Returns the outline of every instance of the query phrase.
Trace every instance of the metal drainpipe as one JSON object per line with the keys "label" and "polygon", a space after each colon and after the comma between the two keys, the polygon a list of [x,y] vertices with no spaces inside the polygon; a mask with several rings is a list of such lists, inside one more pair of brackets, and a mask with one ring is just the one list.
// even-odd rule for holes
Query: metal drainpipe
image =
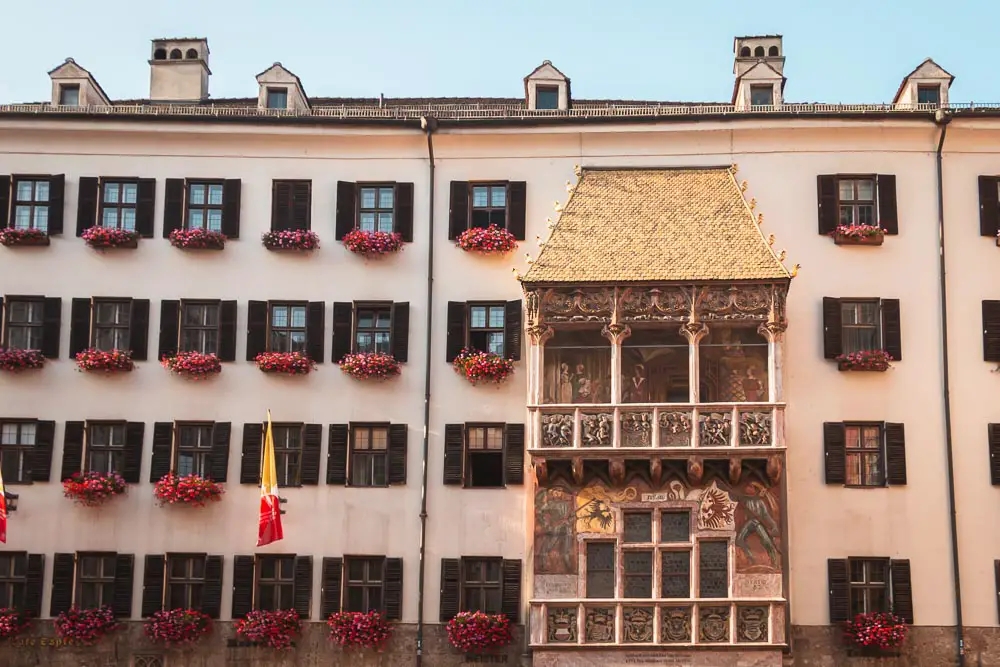
{"label": "metal drainpipe", "polygon": [[434,217],[435,167],[432,136],[437,126],[435,117],[421,117],[421,127],[426,134],[429,161],[428,246],[427,256],[426,317],[425,377],[424,400],[424,423],[423,432],[420,525],[418,579],[418,612],[416,646],[416,666],[421,667],[423,654],[424,610],[427,507],[429,440],[429,432],[431,389],[431,369],[433,306],[434,249]]}
{"label": "metal drainpipe", "polygon": [[945,111],[940,109],[935,112],[934,121],[940,128],[940,132],[936,155],[937,197],[939,224],[939,277],[942,348],[943,397],[947,463],[950,521],[951,553],[954,581],[954,599],[956,618],[956,631],[958,666],[965,666],[965,652],[957,523],[956,493],[953,448],[948,337],[947,282],[944,224],[943,160],[942,153],[951,116]]}

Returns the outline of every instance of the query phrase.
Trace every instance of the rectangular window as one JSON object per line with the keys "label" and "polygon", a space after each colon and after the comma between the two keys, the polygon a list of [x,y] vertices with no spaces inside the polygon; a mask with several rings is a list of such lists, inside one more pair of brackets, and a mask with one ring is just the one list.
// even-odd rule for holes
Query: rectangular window
{"label": "rectangular window", "polygon": [[690,551],[661,551],[661,596],[665,598],[690,598],[690,579],[691,557]]}
{"label": "rectangular window", "polygon": [[204,229],[218,232],[222,232],[223,198],[223,182],[188,182],[187,187],[187,212],[185,219],[186,229]]}
{"label": "rectangular window", "polygon": [[272,109],[287,109],[288,95],[287,88],[267,88],[266,93],[266,100],[267,108]]}
{"label": "rectangular window", "polygon": [[849,559],[850,582],[849,587],[851,615],[889,611],[889,592],[888,583],[889,561],[885,559]]}
{"label": "rectangular window", "polygon": [[131,300],[116,301],[94,300],[93,330],[92,335],[93,347],[101,351],[124,350],[129,350],[131,311]]}
{"label": "rectangular window", "polygon": [[920,104],[940,104],[940,99],[941,89],[940,85],[918,85],[917,96],[917,102]]}
{"label": "rectangular window", "polygon": [[624,589],[623,598],[652,598],[653,551],[641,550],[623,550],[622,557],[624,572]]}
{"label": "rectangular window", "polygon": [[176,428],[176,454],[174,470],[177,475],[182,476],[194,474],[205,478],[209,477],[209,461],[212,444],[213,425],[209,424],[178,424]]}
{"label": "rectangular window", "polygon": [[6,346],[10,349],[31,350],[39,350],[42,345],[43,336],[44,312],[44,301],[40,299],[28,299],[8,298],[5,313],[6,320],[4,329]]}
{"label": "rectangular window", "polygon": [[505,345],[505,304],[470,304],[468,308],[469,316],[469,334],[468,347],[478,351],[491,353],[503,356]]}
{"label": "rectangular window", "polygon": [[201,555],[167,555],[167,599],[168,609],[201,609],[202,599],[205,582],[205,557]]}
{"label": "rectangular window", "polygon": [[191,351],[206,354],[218,354],[220,327],[220,303],[210,303],[188,302],[182,302],[180,347],[182,351]]}
{"label": "rectangular window", "polygon": [[876,350],[882,347],[880,327],[880,309],[879,304],[876,300],[862,301],[841,300],[842,326],[842,350],[844,354],[848,354],[864,350]]}
{"label": "rectangular window", "polygon": [[76,598],[75,606],[84,609],[92,609],[112,604],[114,593],[115,565],[116,556],[108,554],[79,554],[77,560]]}
{"label": "rectangular window", "polygon": [[86,462],[85,470],[89,472],[114,473],[121,474],[124,467],[125,423],[87,423]]}
{"label": "rectangular window", "polygon": [[62,84],[59,88],[59,105],[64,106],[79,106],[80,102],[80,86],[76,84]]}
{"label": "rectangular window", "polygon": [[466,486],[476,488],[490,488],[501,487],[505,486],[504,473],[504,427],[499,425],[495,426],[481,426],[469,425],[467,429],[467,439]]}
{"label": "rectangular window", "polygon": [[700,588],[699,595],[703,598],[723,598],[728,597],[728,582],[729,548],[728,542],[722,541],[700,541],[699,568]]}
{"label": "rectangular window", "polygon": [[616,561],[615,544],[611,542],[588,542],[586,546],[586,597],[590,598],[611,599],[615,597]]}
{"label": "rectangular window", "polygon": [[354,612],[384,611],[384,597],[383,592],[385,559],[381,557],[356,557],[346,556],[344,565],[346,574],[345,581],[345,592],[344,610]]}
{"label": "rectangular window", "polygon": [[0,466],[4,483],[11,484],[30,482],[30,466],[29,462],[32,450],[35,445],[37,424],[33,422],[5,422],[0,425]]}
{"label": "rectangular window", "polygon": [[555,86],[536,86],[535,92],[536,96],[535,104],[535,108],[539,110],[555,110],[559,108],[559,88]]}
{"label": "rectangular window", "polygon": [[876,225],[876,190],[874,177],[866,177],[862,178],[838,178],[839,206],[839,224],[845,226]]}
{"label": "rectangular window", "polygon": [[27,579],[27,556],[22,553],[0,553],[0,608],[21,608],[23,604]]}
{"label": "rectangular window", "polygon": [[13,228],[26,229],[32,228],[47,232],[49,212],[50,192],[50,183],[48,179],[16,178],[14,184]]}
{"label": "rectangular window", "polygon": [[486,228],[492,225],[502,228],[506,228],[507,218],[507,184],[472,183],[471,188],[471,216],[470,227]]}
{"label": "rectangular window", "polygon": [[690,540],[690,512],[686,511],[675,511],[671,510],[661,512],[661,524],[660,541],[663,543],[688,543]]}
{"label": "rectangular window", "polygon": [[391,307],[387,306],[372,307],[360,306],[356,309],[355,324],[355,353],[378,353],[391,354],[390,346],[391,342]]}
{"label": "rectangular window", "polygon": [[255,601],[255,609],[267,611],[290,609],[294,608],[294,556],[257,556],[257,593]]}
{"label": "rectangular window", "polygon": [[278,486],[298,486],[299,484],[302,449],[302,425],[272,425],[278,481]]}
{"label": "rectangular window", "polygon": [[885,470],[883,462],[883,435],[881,425],[845,424],[846,450],[846,485],[851,486],[885,486]]}
{"label": "rectangular window", "polygon": [[362,425],[351,424],[351,473],[350,478],[352,486],[387,486],[387,460],[388,426]]}
{"label": "rectangular window", "polygon": [[751,101],[751,106],[769,106],[773,105],[773,85],[751,85],[750,89]]}
{"label": "rectangular window", "polygon": [[307,336],[306,317],[307,304],[287,304],[273,303],[268,305],[270,310],[270,352],[296,352],[305,353]]}
{"label": "rectangular window", "polygon": [[461,611],[481,611],[487,613],[501,613],[501,559],[491,558],[463,558],[461,563],[462,569]]}
{"label": "rectangular window", "polygon": [[105,228],[135,231],[136,213],[138,186],[137,182],[120,182],[102,181],[101,188],[100,215],[100,225]]}
{"label": "rectangular window", "polygon": [[652,543],[652,512],[623,512],[624,523],[623,540],[626,543]]}
{"label": "rectangular window", "polygon": [[377,231],[391,233],[393,229],[395,206],[395,187],[391,185],[360,185],[360,190],[358,227],[363,231],[373,232]]}

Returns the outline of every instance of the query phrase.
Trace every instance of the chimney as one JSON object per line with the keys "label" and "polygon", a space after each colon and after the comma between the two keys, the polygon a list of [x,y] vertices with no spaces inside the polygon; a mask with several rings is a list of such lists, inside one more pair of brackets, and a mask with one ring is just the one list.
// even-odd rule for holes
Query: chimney
{"label": "chimney", "polygon": [[739,110],[766,110],[772,107],[779,107],[783,101],[783,89],[786,80],[783,71],[785,61],[781,35],[738,36],[734,40],[734,69],[735,79],[732,102]]}
{"label": "chimney", "polygon": [[208,83],[211,73],[208,62],[209,54],[207,38],[175,38],[173,39],[156,39],[152,41],[152,57],[149,62],[151,70],[150,87],[150,100],[156,102],[174,102],[195,103],[209,99]]}

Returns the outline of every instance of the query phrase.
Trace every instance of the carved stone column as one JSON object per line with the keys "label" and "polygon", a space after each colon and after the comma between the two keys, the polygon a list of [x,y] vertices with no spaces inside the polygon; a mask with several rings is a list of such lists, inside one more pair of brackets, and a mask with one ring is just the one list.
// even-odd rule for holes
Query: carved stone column
{"label": "carved stone column", "polygon": [[612,404],[621,404],[621,342],[631,334],[631,330],[629,326],[615,323],[610,323],[603,328],[601,334],[611,342],[611,400]]}
{"label": "carved stone column", "polygon": [[778,402],[782,400],[783,390],[781,379],[782,367],[783,334],[787,327],[784,322],[768,321],[758,326],[758,332],[768,340],[768,400],[772,402]]}
{"label": "carved stone column", "polygon": [[700,390],[700,358],[699,343],[708,333],[708,328],[704,323],[697,321],[690,321],[681,326],[680,333],[689,341],[689,403],[698,403]]}
{"label": "carved stone column", "polygon": [[543,325],[530,325],[525,329],[529,339],[527,366],[528,376],[527,381],[528,403],[532,405],[542,403],[543,399],[544,364],[544,345],[554,334],[553,328]]}

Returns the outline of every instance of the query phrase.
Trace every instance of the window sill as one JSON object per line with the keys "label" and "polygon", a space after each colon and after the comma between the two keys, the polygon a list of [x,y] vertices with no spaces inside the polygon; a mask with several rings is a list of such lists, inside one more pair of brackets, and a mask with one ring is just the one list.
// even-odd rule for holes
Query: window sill
{"label": "window sill", "polygon": [[851,236],[840,233],[834,233],[833,238],[836,245],[872,246],[881,246],[884,241],[884,231],[876,234],[868,236]]}
{"label": "window sill", "polygon": [[137,249],[138,245],[138,238],[130,240],[111,244],[94,244],[90,242],[86,242],[88,246],[96,250],[119,249]]}
{"label": "window sill", "polygon": [[5,236],[2,244],[6,247],[38,247],[50,245],[50,238],[47,234],[43,236],[31,236],[9,237]]}
{"label": "window sill", "polygon": [[847,362],[842,361],[838,363],[838,371],[845,372],[885,372],[890,369],[888,366],[884,367],[860,367]]}

